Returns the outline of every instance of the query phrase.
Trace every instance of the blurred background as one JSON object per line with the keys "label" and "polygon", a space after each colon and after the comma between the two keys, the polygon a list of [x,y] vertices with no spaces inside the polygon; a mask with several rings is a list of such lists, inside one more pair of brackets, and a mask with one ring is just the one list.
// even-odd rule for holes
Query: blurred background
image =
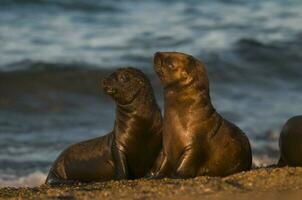
{"label": "blurred background", "polygon": [[112,129],[114,121],[114,105],[111,99],[103,94],[100,84],[101,79],[116,68],[131,66],[141,69],[149,76],[155,90],[159,104],[163,105],[161,87],[152,67],[153,55],[155,51],[179,51],[191,54],[205,62],[209,75],[212,101],[217,110],[226,118],[235,123],[246,132],[250,139],[253,148],[254,164],[258,166],[275,163],[278,159],[278,138],[281,127],[289,117],[302,113],[302,65],[302,0],[251,1],[237,0],[207,0],[203,1],[191,0],[184,1],[168,0],[141,1],[135,0],[1,0],[0,9],[0,186],[33,186],[43,183],[49,168],[54,160],[62,150],[72,143],[106,134]]}

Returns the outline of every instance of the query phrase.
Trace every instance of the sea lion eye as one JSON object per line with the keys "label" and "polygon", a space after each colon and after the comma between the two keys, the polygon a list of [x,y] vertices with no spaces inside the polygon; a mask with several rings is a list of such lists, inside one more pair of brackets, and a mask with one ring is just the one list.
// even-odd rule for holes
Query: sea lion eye
{"label": "sea lion eye", "polygon": [[119,79],[121,82],[125,82],[129,81],[129,77],[125,74],[122,74],[119,78]]}
{"label": "sea lion eye", "polygon": [[170,69],[174,69],[176,67],[172,64],[168,64],[168,66]]}
{"label": "sea lion eye", "polygon": [[172,59],[168,57],[168,58],[165,59],[166,66],[171,69],[174,69],[175,68],[175,64],[174,66]]}

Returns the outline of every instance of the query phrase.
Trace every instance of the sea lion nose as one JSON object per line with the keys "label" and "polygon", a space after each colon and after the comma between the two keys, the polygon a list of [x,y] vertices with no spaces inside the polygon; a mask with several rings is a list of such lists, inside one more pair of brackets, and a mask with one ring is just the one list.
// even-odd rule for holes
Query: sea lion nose
{"label": "sea lion nose", "polygon": [[160,52],[156,52],[154,55],[154,64],[156,68],[162,66],[162,54]]}
{"label": "sea lion nose", "polygon": [[102,83],[103,89],[107,94],[112,95],[116,94],[117,92],[117,90],[111,85],[110,84],[106,79],[105,80],[104,79]]}
{"label": "sea lion nose", "polygon": [[105,79],[103,79],[101,83],[102,87],[105,89],[107,86],[108,88],[108,81]]}
{"label": "sea lion nose", "polygon": [[107,89],[107,93],[110,95],[115,95],[117,92],[117,90],[113,88],[108,87],[110,88]]}
{"label": "sea lion nose", "polygon": [[162,57],[162,53],[161,52],[157,52],[154,54],[154,58],[158,58],[158,59]]}

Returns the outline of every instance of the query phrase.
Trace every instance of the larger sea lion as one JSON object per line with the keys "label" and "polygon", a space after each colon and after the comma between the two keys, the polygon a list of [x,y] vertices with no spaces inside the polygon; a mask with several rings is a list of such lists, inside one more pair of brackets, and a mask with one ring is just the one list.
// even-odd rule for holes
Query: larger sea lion
{"label": "larger sea lion", "polygon": [[100,181],[105,181],[115,179],[133,179],[142,177],[149,171],[160,151],[162,139],[162,119],[160,110],[156,102],[150,82],[142,72],[133,68],[127,68],[118,70],[102,81],[104,91],[114,99],[116,103],[116,115],[115,124],[112,132],[104,136],[72,145],[62,152],[55,162],[51,169],[47,178],[46,183],[52,185],[77,182]]}
{"label": "larger sea lion", "polygon": [[249,141],[245,134],[236,126],[217,113],[212,105],[209,93],[209,83],[206,70],[202,62],[189,55],[183,53],[173,52],[157,52],[154,57],[154,68],[159,77],[164,88],[164,101],[163,140],[163,150],[153,169],[149,174],[150,178],[172,177],[179,178],[186,178],[205,175],[212,176],[226,176],[238,172],[251,169],[252,159],[251,149]]}
{"label": "larger sea lion", "polygon": [[285,124],[282,129],[279,140],[280,154],[280,159],[278,165],[281,166],[302,166],[302,116],[296,116],[291,118],[285,123]]}

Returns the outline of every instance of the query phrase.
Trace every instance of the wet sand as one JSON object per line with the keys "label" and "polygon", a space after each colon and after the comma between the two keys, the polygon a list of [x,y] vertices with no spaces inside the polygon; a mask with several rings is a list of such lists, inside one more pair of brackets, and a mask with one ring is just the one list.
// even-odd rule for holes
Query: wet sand
{"label": "wet sand", "polygon": [[302,194],[302,168],[288,168],[290,167],[278,168],[270,167],[268,168],[260,168],[223,178],[213,177],[200,177],[185,180],[179,179],[148,180],[144,179],[124,181],[113,181],[100,183],[82,184],[66,186],[51,187],[44,185],[34,188],[0,188],[0,198],[23,199],[239,199],[300,199]]}

